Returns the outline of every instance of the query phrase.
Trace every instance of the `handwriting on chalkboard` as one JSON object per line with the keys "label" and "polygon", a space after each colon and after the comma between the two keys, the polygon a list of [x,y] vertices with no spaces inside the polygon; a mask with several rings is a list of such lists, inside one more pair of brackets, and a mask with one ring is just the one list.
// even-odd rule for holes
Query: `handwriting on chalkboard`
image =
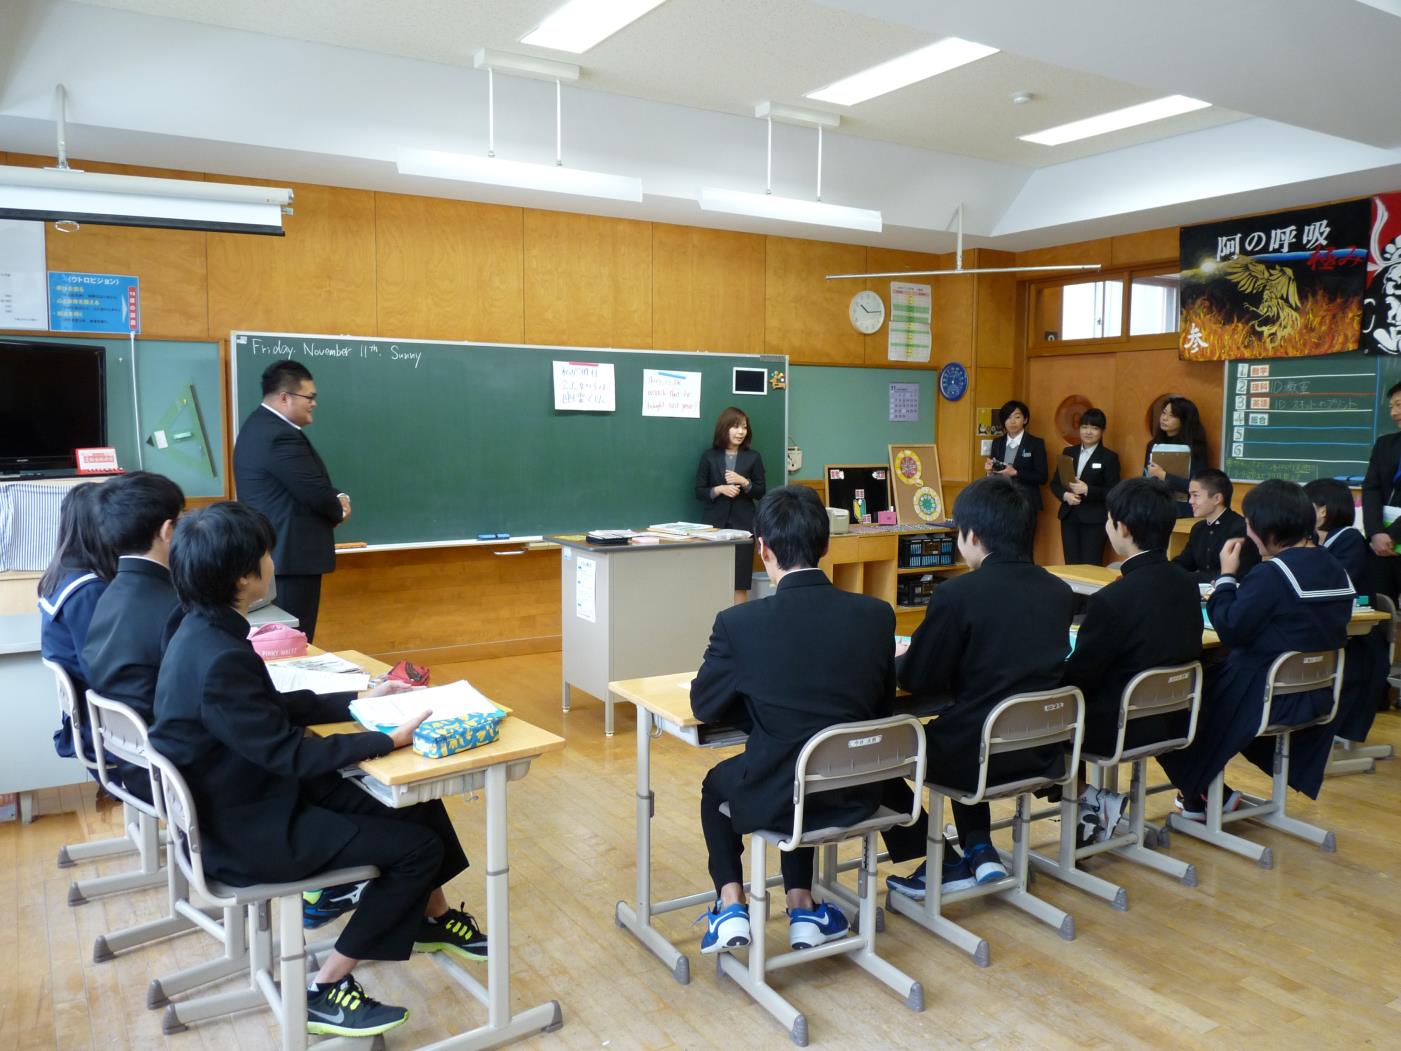
{"label": "handwriting on chalkboard", "polygon": [[378,343],[362,342],[357,345],[342,344],[334,340],[299,339],[289,340],[278,337],[240,337],[240,342],[246,341],[253,355],[283,358],[303,357],[313,359],[350,359],[354,357],[367,360],[382,360],[401,363],[416,370],[422,361],[422,350],[404,348],[393,342],[381,347]]}
{"label": "handwriting on chalkboard", "polygon": [[554,406],[556,410],[607,412],[615,411],[614,366],[610,363],[595,363],[555,360],[553,364],[554,392]]}

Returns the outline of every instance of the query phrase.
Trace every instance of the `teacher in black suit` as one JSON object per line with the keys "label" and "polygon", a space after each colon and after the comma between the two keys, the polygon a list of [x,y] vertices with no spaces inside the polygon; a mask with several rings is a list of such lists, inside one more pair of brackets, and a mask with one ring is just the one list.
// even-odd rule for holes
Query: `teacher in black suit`
{"label": "teacher in black suit", "polygon": [[[705,504],[701,521],[714,527],[753,531],[756,505],[763,497],[766,490],[765,471],[760,454],[751,448],[752,432],[748,418],[742,410],[732,406],[724,410],[717,421],[711,448],[702,453],[696,473],[695,490],[697,498]],[[754,547],[752,543],[735,545],[735,603],[745,602],[751,585]]]}
{"label": "teacher in black suit", "polygon": [[1042,506],[1040,488],[1048,479],[1047,455],[1043,439],[1027,433],[1031,417],[1030,410],[1026,404],[1016,399],[1005,403],[998,411],[998,420],[1005,433],[994,439],[991,446],[991,455],[985,462],[985,472],[990,475],[1000,475],[1015,483],[1018,491],[1038,515]]}
{"label": "teacher in black suit", "polygon": [[[1372,552],[1373,589],[1395,600],[1401,587],[1401,558],[1396,557],[1394,545],[1401,542],[1401,519],[1394,520],[1390,526],[1385,524],[1383,508],[1401,506],[1401,432],[1380,436],[1372,448],[1366,473],[1361,488],[1364,530]],[[1387,392],[1390,417],[1397,427],[1401,429],[1401,382],[1390,387]]]}
{"label": "teacher in black suit", "polygon": [[318,395],[309,369],[294,360],[273,362],[261,376],[262,402],[247,418],[238,432],[233,458],[237,499],[263,512],[275,527],[276,602],[296,617],[309,642],[313,640],[318,614],[322,575],[335,570],[334,528],[351,515],[350,498],[334,486],[324,465],[303,430],[312,423]]}
{"label": "teacher in black suit", "polygon": [[1103,410],[1091,407],[1082,414],[1079,426],[1081,442],[1064,450],[1060,459],[1068,461],[1073,473],[1067,480],[1062,481],[1060,464],[1051,477],[1049,489],[1060,502],[1058,514],[1061,524],[1064,556],[1067,564],[1101,565],[1105,539],[1106,495],[1120,480],[1120,462],[1116,453],[1103,447],[1102,438],[1107,421]]}

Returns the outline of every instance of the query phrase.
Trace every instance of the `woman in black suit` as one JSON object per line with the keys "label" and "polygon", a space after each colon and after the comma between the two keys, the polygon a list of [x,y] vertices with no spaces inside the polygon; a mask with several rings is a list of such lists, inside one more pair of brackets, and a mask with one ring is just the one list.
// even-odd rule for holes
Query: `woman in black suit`
{"label": "woman in black suit", "polygon": [[[1145,450],[1144,466],[1146,475],[1165,482],[1175,495],[1177,518],[1192,518],[1193,514],[1187,495],[1190,480],[1200,471],[1210,466],[1206,436],[1197,407],[1190,399],[1174,396],[1168,398],[1161,411],[1157,427]],[[1154,444],[1181,444],[1190,448],[1189,467],[1186,476],[1172,475],[1151,459]]]}
{"label": "woman in black suit", "polygon": [[1120,479],[1120,463],[1117,454],[1103,447],[1102,439],[1107,417],[1101,409],[1090,408],[1082,414],[1079,426],[1081,443],[1064,449],[1061,458],[1069,458],[1075,473],[1066,486],[1062,484],[1059,468],[1050,478],[1050,489],[1060,502],[1058,516],[1061,522],[1064,556],[1067,564],[1101,565],[1105,538],[1106,494]]}
{"label": "woman in black suit", "polygon": [[[766,491],[764,466],[760,454],[751,448],[752,434],[748,418],[742,410],[732,406],[722,412],[716,424],[712,447],[701,454],[695,481],[696,497],[705,504],[701,520],[711,526],[753,531],[756,505]],[[735,603],[746,601],[752,583],[753,541],[735,546]]]}
{"label": "woman in black suit", "polygon": [[1019,491],[1038,515],[1042,506],[1040,488],[1048,479],[1047,456],[1043,440],[1026,432],[1031,418],[1030,409],[1022,401],[1012,400],[1005,403],[998,411],[998,417],[1005,434],[993,439],[990,456],[985,462],[985,473],[1006,477],[1017,484]]}

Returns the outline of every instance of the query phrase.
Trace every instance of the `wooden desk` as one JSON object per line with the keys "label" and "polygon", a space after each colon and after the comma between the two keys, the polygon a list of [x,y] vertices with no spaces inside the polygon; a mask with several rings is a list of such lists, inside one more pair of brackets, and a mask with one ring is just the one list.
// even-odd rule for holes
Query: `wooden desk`
{"label": "wooden desk", "polygon": [[[484,1025],[432,1045],[432,1051],[464,1051],[494,1047],[531,1034],[556,1030],[564,1024],[557,999],[512,1014],[510,991],[509,877],[506,797],[507,783],[525,777],[534,758],[564,748],[564,739],[512,715],[503,722],[496,742],[440,759],[427,759],[407,748],[358,764],[359,774],[353,778],[361,789],[390,807],[403,807],[449,795],[483,791],[486,813],[486,926],[490,940],[486,985],[482,985],[446,953],[433,954],[433,961],[488,1009],[488,1022]],[[355,651],[342,651],[336,655],[357,664],[372,674],[382,674],[390,667]],[[313,726],[310,731],[322,736],[345,732],[360,732],[362,728],[354,722]]]}
{"label": "wooden desk", "polygon": [[1120,574],[1119,570],[1089,565],[1049,565],[1044,567],[1047,571],[1068,583],[1077,594],[1087,595],[1095,593],[1101,588],[1119,578]]}

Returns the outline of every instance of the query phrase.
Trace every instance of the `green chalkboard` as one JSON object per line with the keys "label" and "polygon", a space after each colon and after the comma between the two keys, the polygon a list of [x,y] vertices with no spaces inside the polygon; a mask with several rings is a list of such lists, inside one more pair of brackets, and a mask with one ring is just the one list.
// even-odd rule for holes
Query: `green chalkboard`
{"label": "green chalkboard", "polygon": [[94,338],[62,334],[42,337],[5,336],[6,340],[103,346],[105,350],[108,444],[116,448],[119,465],[127,472],[141,468],[166,475],[180,485],[186,496],[213,497],[225,495],[223,407],[219,345],[213,342],[189,342],[139,339],[135,340],[135,377],[140,399],[133,398],[132,344],[120,337]]}
{"label": "green chalkboard", "polygon": [[[790,407],[789,437],[803,452],[802,468],[792,474],[795,479],[822,479],[824,465],[887,463],[891,444],[926,444],[935,441],[935,422],[937,370],[892,369],[794,365],[791,370],[789,395]],[[918,387],[918,419],[890,421],[891,384],[906,384]]]}
{"label": "green chalkboard", "polygon": [[[701,451],[711,445],[716,418],[727,405],[737,404],[749,415],[771,487],[783,484],[786,392],[765,381],[765,394],[731,394],[734,367],[765,369],[768,378],[787,373],[786,358],[657,351],[630,351],[404,340],[384,338],[236,332],[230,337],[234,428],[260,403],[260,373],[275,360],[292,358],[313,371],[319,400],[310,435],[335,484],[352,497],[353,517],[338,529],[337,541],[385,545],[473,539],[485,532],[516,536],[638,526],[673,520],[695,520],[701,508],[694,494],[694,476]],[[616,406],[613,412],[557,411],[554,407],[554,362],[611,363],[614,374]],[[700,418],[642,416],[644,369],[701,374]]]}
{"label": "green chalkboard", "polygon": [[1389,416],[1384,391],[1401,380],[1401,359],[1349,353],[1319,357],[1233,361],[1225,365],[1222,451],[1225,471],[1234,480],[1251,482],[1278,477],[1303,483],[1319,477],[1335,477],[1355,485],[1361,482],[1375,438],[1396,429]]}

